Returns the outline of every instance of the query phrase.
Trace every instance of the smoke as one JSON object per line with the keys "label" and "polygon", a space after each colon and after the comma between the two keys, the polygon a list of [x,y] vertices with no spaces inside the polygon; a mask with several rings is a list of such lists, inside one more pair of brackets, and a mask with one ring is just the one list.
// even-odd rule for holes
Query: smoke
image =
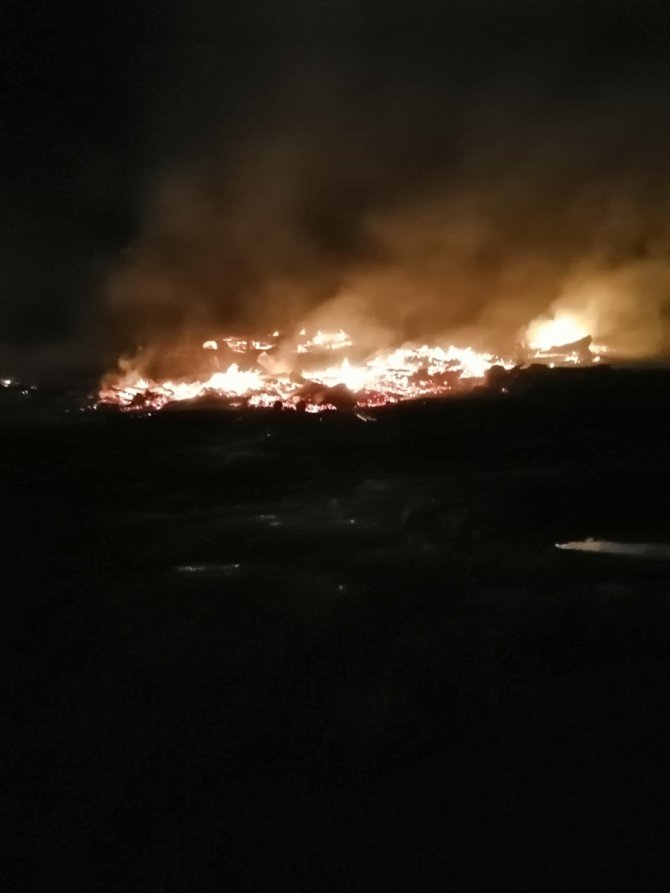
{"label": "smoke", "polygon": [[[252,333],[305,326],[344,328],[370,347],[440,336],[502,351],[536,315],[566,308],[587,318],[595,335],[636,356],[669,350],[670,246],[667,158],[668,135],[662,123],[669,89],[648,19],[609,21],[613,45],[597,43],[605,12],[562,24],[550,40],[549,30],[518,31],[528,18],[504,21],[506,42],[478,17],[433,36],[425,23],[404,36],[396,29],[387,46],[343,4],[336,35],[292,30],[255,69],[257,93],[241,75],[237,92],[249,102],[248,114],[226,112],[226,133],[201,132],[185,156],[165,169],[147,209],[141,233],[109,281],[107,306],[110,332],[126,347],[216,335],[235,328]],[[207,122],[216,118],[210,83],[196,103]]]}
{"label": "smoke", "polygon": [[587,330],[594,335],[596,342],[606,345],[618,355],[628,355],[632,357],[659,356],[670,353],[670,321],[669,270],[667,255],[651,256],[625,262],[617,267],[591,261],[584,268],[576,270],[566,282],[563,293],[550,309],[553,313],[570,312],[579,316]]}

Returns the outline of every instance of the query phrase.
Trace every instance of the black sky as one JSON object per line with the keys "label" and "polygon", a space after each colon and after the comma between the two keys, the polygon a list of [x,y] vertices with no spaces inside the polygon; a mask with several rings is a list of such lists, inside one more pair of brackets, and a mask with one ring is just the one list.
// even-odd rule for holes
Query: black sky
{"label": "black sky", "polygon": [[[169,242],[177,256],[185,252],[156,220],[156,195],[188,169],[190,195],[209,196],[201,217],[210,229],[230,213],[257,227],[260,261],[241,256],[223,222],[217,253],[232,270],[235,294],[227,303],[243,302],[267,274],[314,279],[312,266],[327,270],[323,298],[343,268],[388,249],[388,238],[370,246],[368,220],[395,213],[437,189],[449,197],[497,192],[515,170],[529,189],[528,171],[549,171],[553,192],[579,190],[588,182],[636,183],[634,207],[641,207],[648,192],[654,194],[648,225],[635,226],[645,244],[654,240],[669,185],[668,15],[665,3],[583,0],[518,2],[414,0],[410,2],[329,0],[163,3],[140,0],[41,2],[13,0],[4,6],[1,153],[3,239],[0,272],[0,345],[36,345],[88,337],[100,320],[106,284],[130,246],[146,245],[153,264]],[[287,201],[295,240],[279,239],[268,260],[271,223],[284,224]],[[276,197],[278,179],[295,195]],[[467,177],[476,188],[460,189]]]}

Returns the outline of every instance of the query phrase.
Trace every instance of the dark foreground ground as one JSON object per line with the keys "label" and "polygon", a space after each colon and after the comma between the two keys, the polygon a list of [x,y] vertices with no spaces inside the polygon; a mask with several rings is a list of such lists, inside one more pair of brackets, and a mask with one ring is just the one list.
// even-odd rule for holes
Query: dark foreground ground
{"label": "dark foreground ground", "polygon": [[2,420],[3,628],[9,635],[3,653],[4,766],[8,789],[3,836],[12,888],[28,891],[418,891],[562,891],[661,890],[668,877],[668,645],[670,629],[669,563],[558,551],[554,543],[588,537],[670,543],[669,394],[668,376],[632,373],[603,386],[407,406],[376,414],[376,423],[334,414],[319,418],[270,413],[166,414],[151,418],[7,416]]}

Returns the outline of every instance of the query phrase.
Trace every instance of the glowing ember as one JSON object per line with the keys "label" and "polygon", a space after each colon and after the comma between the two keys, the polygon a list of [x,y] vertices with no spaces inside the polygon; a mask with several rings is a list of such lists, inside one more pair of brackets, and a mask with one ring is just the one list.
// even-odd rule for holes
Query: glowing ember
{"label": "glowing ember", "polygon": [[[208,369],[185,379],[153,379],[145,371],[147,361],[124,361],[119,372],[106,378],[98,396],[99,403],[111,403],[127,409],[158,409],[170,403],[210,396],[222,399],[233,405],[268,407],[278,402],[292,408],[303,400],[309,412],[328,408],[349,398],[361,407],[381,405],[419,397],[444,395],[459,387],[461,380],[481,381],[490,366],[501,360],[489,354],[478,353],[471,348],[419,346],[407,345],[394,350],[380,351],[366,359],[355,362],[347,356],[336,364],[320,366],[317,359],[327,353],[355,346],[347,332],[341,330],[332,333],[319,331],[310,337],[300,332],[301,340],[295,345],[292,359],[284,354],[277,356],[279,333],[257,341],[234,337],[219,339],[232,352],[247,354],[249,369],[233,363],[224,371]],[[202,344],[207,351],[218,349],[219,342],[212,340]],[[508,369],[513,364],[502,362]]]}
{"label": "glowing ember", "polygon": [[[319,331],[310,339],[303,343],[298,344],[297,349],[297,353],[307,353],[312,352],[318,349],[333,351],[352,346],[353,342],[347,333],[340,329],[340,330],[334,333],[330,333]],[[300,335],[305,336],[305,330],[301,330]]]}
{"label": "glowing ember", "polygon": [[229,349],[237,353],[243,353],[247,351],[248,347],[248,340],[235,337],[227,337],[222,339]]}

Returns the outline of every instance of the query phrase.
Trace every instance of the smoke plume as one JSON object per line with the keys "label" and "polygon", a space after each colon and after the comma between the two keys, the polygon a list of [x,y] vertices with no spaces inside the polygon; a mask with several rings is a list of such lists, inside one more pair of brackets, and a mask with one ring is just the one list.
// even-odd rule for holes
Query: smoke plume
{"label": "smoke plume", "polygon": [[[254,46],[252,73],[240,64],[238,93],[249,105],[226,113],[222,130],[199,128],[190,145],[163,172],[147,206],[142,231],[108,283],[110,328],[127,347],[236,330],[259,332],[309,325],[343,327],[371,345],[440,336],[501,350],[513,343],[533,317],[562,308],[587,317],[594,332],[633,356],[669,350],[670,231],[667,129],[661,123],[669,93],[655,29],[663,17],[653,4],[635,22],[616,4],[606,10],[594,2],[581,19],[569,3],[565,12],[502,14],[483,2],[431,31],[429,19],[410,19],[412,27],[390,22],[385,36],[374,33],[374,20],[353,16],[353,4],[324,4],[332,16],[330,32],[298,14],[279,27],[282,36]],[[195,102],[204,121],[216,120],[213,84],[208,82]],[[179,103],[163,120],[175,122],[185,118]],[[185,51],[184,66],[193,65],[193,53]],[[419,2],[419,11],[438,9]],[[609,43],[601,34],[607,20]]]}

